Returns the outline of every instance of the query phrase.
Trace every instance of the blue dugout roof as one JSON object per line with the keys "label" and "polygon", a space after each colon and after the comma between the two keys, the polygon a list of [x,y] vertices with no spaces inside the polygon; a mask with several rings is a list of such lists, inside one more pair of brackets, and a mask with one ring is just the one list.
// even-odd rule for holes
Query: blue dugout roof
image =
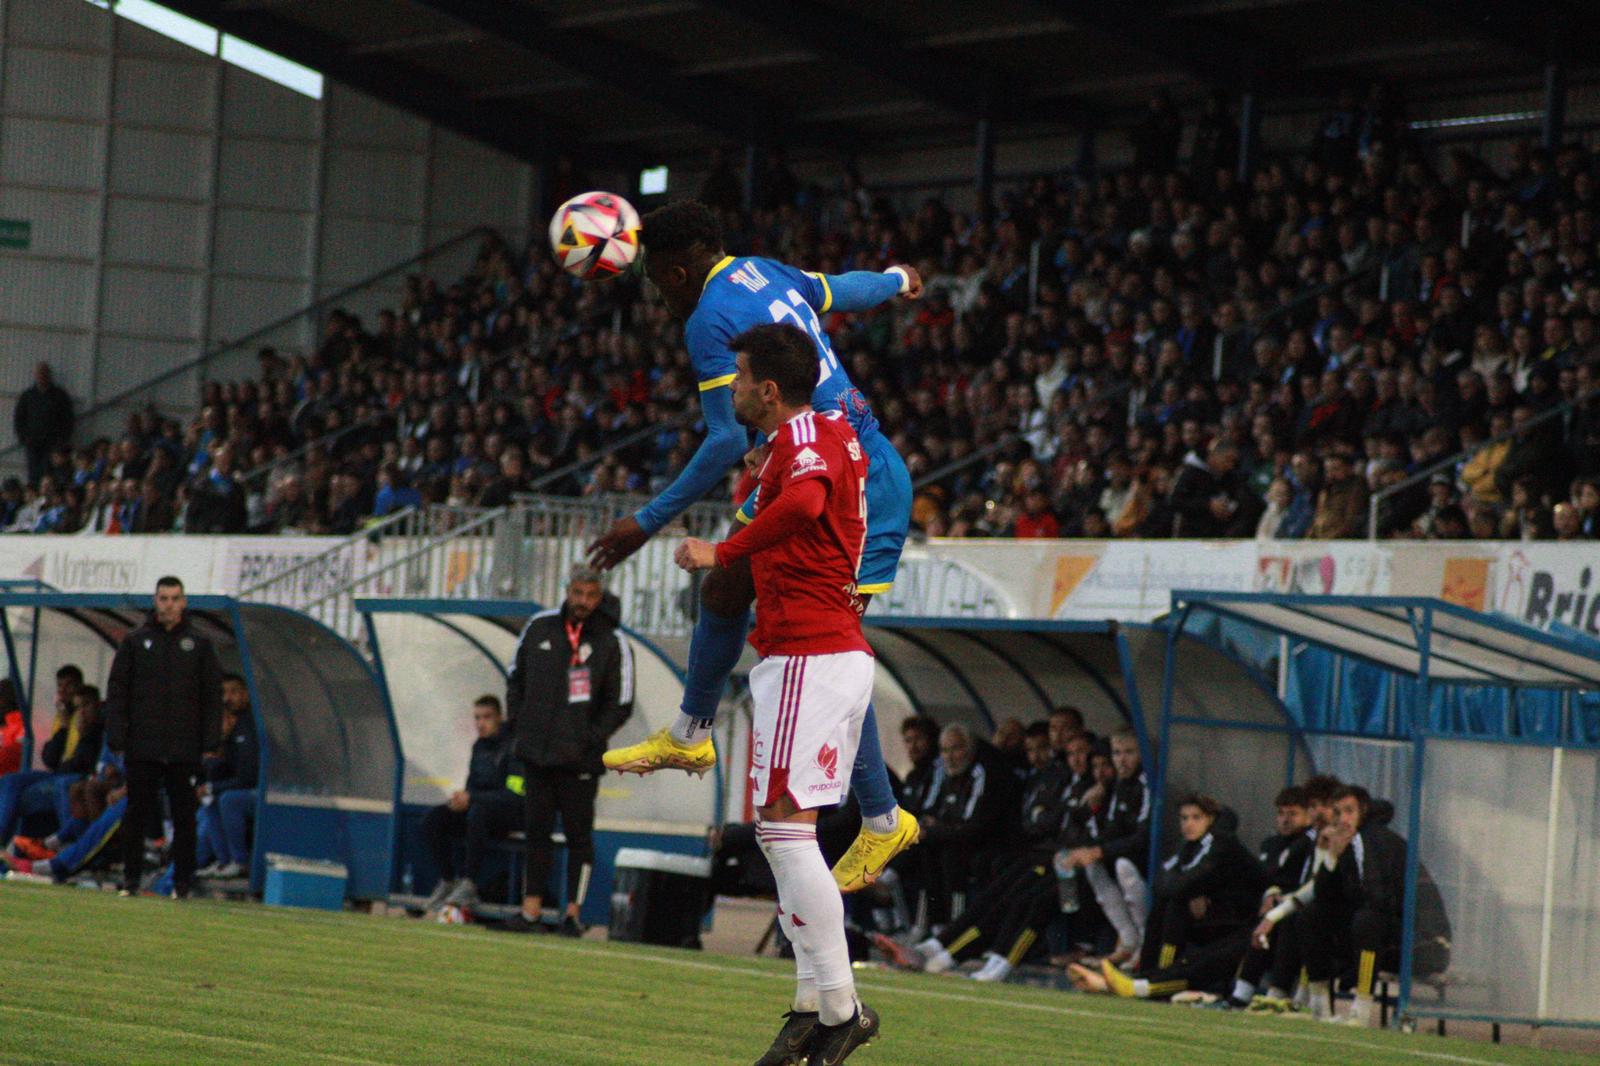
{"label": "blue dugout roof", "polygon": [[1171,597],[1173,615],[1181,628],[1185,614],[1197,610],[1306,642],[1419,680],[1457,684],[1569,690],[1600,690],[1600,661],[1582,640],[1543,631],[1511,618],[1468,609],[1436,598],[1215,592],[1202,590],[1174,590]]}

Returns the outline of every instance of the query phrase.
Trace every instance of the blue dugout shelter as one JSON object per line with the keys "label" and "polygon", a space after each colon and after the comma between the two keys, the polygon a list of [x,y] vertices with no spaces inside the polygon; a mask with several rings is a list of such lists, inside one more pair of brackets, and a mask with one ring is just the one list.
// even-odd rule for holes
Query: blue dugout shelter
{"label": "blue dugout shelter", "polygon": [[[249,689],[261,750],[251,881],[259,892],[265,875],[265,855],[275,853],[340,862],[348,869],[347,895],[354,899],[385,898],[391,874],[394,816],[400,769],[396,732],[374,672],[351,645],[312,618],[277,606],[246,603],[224,596],[195,595],[188,598],[192,623],[216,645],[224,670],[242,674]],[[140,624],[150,609],[150,594],[69,594],[12,586],[0,587],[0,625],[10,678],[15,678],[30,742],[53,726],[54,671],[71,661],[83,668],[87,680],[103,688],[116,647],[126,632]]]}
{"label": "blue dugout shelter", "polygon": [[[1168,625],[1160,721],[1157,796],[1167,799],[1186,787],[1196,754],[1244,759],[1274,789],[1309,772],[1292,754],[1298,744],[1314,751],[1317,765],[1396,803],[1394,827],[1408,838],[1405,911],[1399,962],[1399,1022],[1420,1016],[1548,1026],[1600,1026],[1600,818],[1600,644],[1582,635],[1547,633],[1517,621],[1426,598],[1174,591]],[[1252,721],[1240,714],[1197,714],[1181,693],[1196,684],[1178,648],[1196,637],[1279,683],[1289,724]],[[1414,974],[1419,871],[1425,867],[1438,887],[1451,928],[1450,965],[1444,974]]]}
{"label": "blue dugout shelter", "polygon": [[[409,870],[414,891],[424,895],[438,877],[417,832],[422,814],[462,786],[475,736],[470,715],[471,702],[481,694],[505,695],[506,679],[524,623],[543,606],[529,601],[382,598],[360,599],[355,604],[364,620],[384,699],[392,709],[402,759],[398,809],[395,872],[389,887],[398,892]],[[624,846],[693,855],[706,854],[706,830],[716,823],[733,760],[722,758],[714,783],[679,773],[603,777],[598,798],[595,837],[596,860],[582,915],[586,923],[603,924],[608,920],[615,853]],[[622,634],[631,642],[636,675],[634,714],[614,738],[614,744],[633,743],[674,720],[682,694],[682,673],[666,651],[625,627]],[[514,889],[520,884],[520,864],[514,860],[507,871]],[[554,873],[558,885],[564,857],[559,854]],[[544,892],[546,900],[560,899],[560,893]]]}

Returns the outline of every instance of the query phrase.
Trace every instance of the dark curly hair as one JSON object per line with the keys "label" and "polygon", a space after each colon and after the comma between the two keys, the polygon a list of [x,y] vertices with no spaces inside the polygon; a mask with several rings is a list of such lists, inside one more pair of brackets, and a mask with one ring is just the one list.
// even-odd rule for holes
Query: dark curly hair
{"label": "dark curly hair", "polygon": [[720,251],[724,245],[721,226],[714,212],[704,204],[696,200],[680,200],[655,209],[644,216],[642,223],[642,239],[647,255],[659,256],[685,254],[699,246],[710,252]]}

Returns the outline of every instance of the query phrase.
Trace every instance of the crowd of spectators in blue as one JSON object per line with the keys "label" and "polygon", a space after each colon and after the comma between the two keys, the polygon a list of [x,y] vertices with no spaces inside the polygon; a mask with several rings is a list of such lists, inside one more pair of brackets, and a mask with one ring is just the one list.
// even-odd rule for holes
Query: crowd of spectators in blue
{"label": "crowd of spectators in blue", "polygon": [[[904,212],[848,174],[836,189],[806,187],[781,167],[754,211],[740,212],[733,172],[719,163],[701,192],[723,214],[729,247],[831,272],[913,263],[927,281],[923,302],[825,318],[851,371],[919,482],[913,522],[927,536],[1364,537],[1372,493],[1396,486],[1375,513],[1383,537],[1591,539],[1600,528],[1600,412],[1591,401],[1539,422],[1538,415],[1600,388],[1597,160],[1577,144],[1552,152],[1519,143],[1499,171],[1464,151],[1441,153],[1415,141],[1396,100],[1376,89],[1364,103],[1342,99],[1304,150],[1267,158],[1242,181],[1235,178],[1236,125],[1218,101],[1195,120],[1191,137],[1170,102],[1158,96],[1135,134],[1132,166],[1042,177],[1003,193],[990,218],[951,210],[935,198]],[[262,350],[257,379],[204,384],[194,419],[140,411],[120,439],[70,442],[71,412],[45,368],[17,406],[18,438],[30,443],[30,477],[0,490],[0,527],[15,532],[352,532],[374,518],[420,502],[496,506],[529,489],[555,494],[649,493],[666,483],[694,449],[697,394],[678,326],[635,279],[583,285],[558,272],[540,240],[521,252],[490,240],[467,275],[451,283],[411,277],[400,305],[368,322],[334,311],[317,346],[303,353]],[[297,461],[270,465],[309,444]]]}

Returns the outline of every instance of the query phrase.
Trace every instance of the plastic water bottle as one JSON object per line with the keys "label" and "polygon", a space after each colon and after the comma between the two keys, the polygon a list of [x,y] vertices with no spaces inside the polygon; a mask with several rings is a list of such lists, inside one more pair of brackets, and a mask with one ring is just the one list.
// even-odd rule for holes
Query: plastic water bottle
{"label": "plastic water bottle", "polygon": [[1079,890],[1079,883],[1076,869],[1066,867],[1063,862],[1065,852],[1057,853],[1053,863],[1054,871],[1058,880],[1058,893],[1059,909],[1062,914],[1074,914],[1080,909]]}
{"label": "plastic water bottle", "polygon": [[406,896],[414,895],[414,870],[412,864],[407,864],[404,869],[401,881],[401,893]]}

